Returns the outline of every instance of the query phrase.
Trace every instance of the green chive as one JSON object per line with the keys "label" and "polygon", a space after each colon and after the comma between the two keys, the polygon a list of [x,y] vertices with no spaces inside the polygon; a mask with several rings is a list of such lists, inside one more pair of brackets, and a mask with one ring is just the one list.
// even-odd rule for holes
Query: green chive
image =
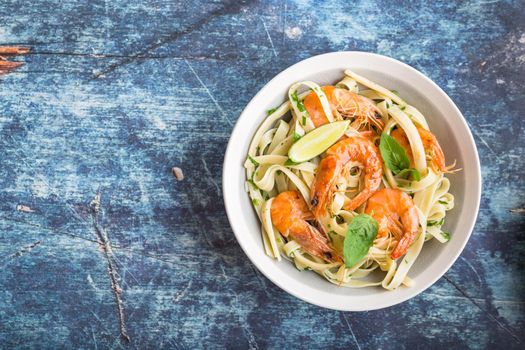
{"label": "green chive", "polygon": [[252,185],[255,190],[256,190],[260,189],[258,187],[253,180],[254,179],[248,179],[247,181]]}
{"label": "green chive", "polygon": [[252,164],[256,166],[260,165],[255,159],[250,156],[248,156],[248,157]]}
{"label": "green chive", "polygon": [[298,110],[302,112],[306,111],[303,101],[300,101],[296,93],[297,92],[295,92],[291,94],[292,100],[296,103]]}
{"label": "green chive", "polygon": [[267,109],[267,114],[268,116],[274,113],[277,109],[278,108],[272,108],[268,110]]}
{"label": "green chive", "polygon": [[428,227],[437,226],[442,226],[444,223],[444,218],[443,218],[439,221],[428,221],[427,224]]}

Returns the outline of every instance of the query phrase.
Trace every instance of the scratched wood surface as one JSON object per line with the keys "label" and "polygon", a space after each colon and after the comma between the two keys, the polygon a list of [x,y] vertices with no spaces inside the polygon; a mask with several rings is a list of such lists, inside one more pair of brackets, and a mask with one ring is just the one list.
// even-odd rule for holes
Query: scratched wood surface
{"label": "scratched wood surface", "polygon": [[[411,2],[409,6],[399,1],[165,1],[33,1],[0,1],[0,44],[19,44],[33,47],[22,68],[0,79],[0,348],[312,348],[316,349],[431,348],[523,348],[525,340],[525,214],[525,163],[524,158],[525,4],[521,1]],[[291,64],[316,54],[341,50],[363,50],[384,54],[404,61],[431,77],[455,100],[469,122],[480,152],[483,180],[481,210],[472,238],[458,261],[445,276],[424,293],[400,305],[374,312],[346,313],[317,308],[286,294],[256,271],[237,244],[225,216],[220,185],[223,155],[232,127],[246,103],[273,76]],[[128,342],[120,335],[119,314],[112,284],[119,293]],[[185,179],[177,182],[170,170],[180,166]]]}

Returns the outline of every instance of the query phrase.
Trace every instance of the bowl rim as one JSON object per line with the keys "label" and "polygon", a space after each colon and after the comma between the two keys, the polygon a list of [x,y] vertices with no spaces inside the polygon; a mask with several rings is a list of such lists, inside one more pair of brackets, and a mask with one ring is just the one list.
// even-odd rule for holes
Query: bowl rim
{"label": "bowl rim", "polygon": [[[380,54],[362,51],[337,51],[316,55],[297,62],[283,70],[261,87],[244,108],[235,124],[230,136],[224,156],[222,175],[222,183],[223,199],[228,220],[237,241],[248,258],[263,275],[280,288],[292,295],[308,303],[321,307],[341,311],[370,311],[390,307],[406,301],[420,294],[437,282],[451,267],[460,256],[471,236],[479,213],[479,208],[481,199],[482,181],[479,154],[470,128],[464,116],[448,94],[432,80],[420,71],[409,65],[396,59]],[[392,302],[388,301],[362,307],[345,308],[337,306],[332,303],[322,303],[296,291],[280,281],[264,269],[261,262],[252,256],[236,225],[237,220],[233,214],[230,202],[237,199],[230,196],[227,190],[228,185],[227,176],[230,170],[227,166],[231,161],[233,145],[235,141],[233,137],[241,126],[240,121],[247,117],[246,112],[249,108],[272,82],[278,80],[289,71],[300,65],[305,65],[323,59],[327,60],[341,55],[352,56],[367,56],[381,59],[409,70],[431,85],[447,102],[453,109],[459,117],[457,121],[463,123],[468,135],[468,145],[474,153],[473,168],[476,176],[475,180],[477,184],[475,191],[474,205],[475,213],[468,223],[468,229],[459,248],[448,262],[436,275],[423,285],[410,288],[412,292]],[[238,164],[242,168],[242,163]]]}

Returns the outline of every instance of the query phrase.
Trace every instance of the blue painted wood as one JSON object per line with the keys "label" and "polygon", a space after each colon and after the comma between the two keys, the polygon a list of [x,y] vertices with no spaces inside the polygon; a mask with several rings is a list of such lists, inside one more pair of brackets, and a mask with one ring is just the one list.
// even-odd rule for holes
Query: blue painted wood
{"label": "blue painted wood", "polygon": [[[32,45],[32,53],[21,59],[27,63],[18,71],[0,78],[0,318],[0,348],[313,348],[523,348],[525,340],[524,213],[525,186],[524,159],[525,4],[519,1],[406,2],[377,0],[353,2],[322,1],[96,1],[84,2],[49,0],[30,4],[4,0],[0,9],[0,44]],[[374,312],[344,313],[321,309],[288,296],[254,269],[235,241],[224,212],[220,187],[223,152],[234,122],[250,98],[279,71],[300,60],[316,54],[339,50],[367,50],[403,60],[431,77],[455,100],[470,124],[480,152],[484,187],[479,218],[471,240],[453,268],[429,290],[401,305]],[[118,272],[129,344],[120,339],[116,304],[108,273],[108,256]],[[174,165],[183,169],[185,179],[177,183],[170,171]],[[93,224],[93,217],[110,242],[103,243]],[[92,203],[100,190],[100,209],[95,216]]]}

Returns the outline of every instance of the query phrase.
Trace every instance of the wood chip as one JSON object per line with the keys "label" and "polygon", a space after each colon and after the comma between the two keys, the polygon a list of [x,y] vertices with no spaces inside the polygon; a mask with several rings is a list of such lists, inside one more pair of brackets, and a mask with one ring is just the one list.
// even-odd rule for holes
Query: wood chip
{"label": "wood chip", "polygon": [[34,210],[26,205],[19,204],[16,206],[16,210],[19,211],[23,212],[30,213],[34,212]]}
{"label": "wood chip", "polygon": [[182,181],[184,179],[184,175],[181,168],[177,167],[173,167],[172,170],[172,172],[175,177],[178,181]]}

